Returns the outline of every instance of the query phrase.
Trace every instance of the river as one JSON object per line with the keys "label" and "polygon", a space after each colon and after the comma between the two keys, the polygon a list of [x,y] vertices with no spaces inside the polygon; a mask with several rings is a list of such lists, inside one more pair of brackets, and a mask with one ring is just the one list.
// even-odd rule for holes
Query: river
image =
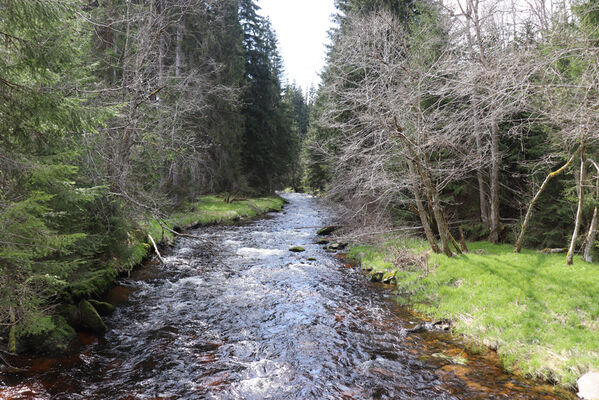
{"label": "river", "polygon": [[[106,321],[111,330],[102,339],[80,334],[80,350],[65,358],[28,360],[29,372],[21,374],[0,376],[0,399],[304,399],[546,399],[569,398],[568,394],[557,395],[550,386],[533,384],[504,372],[493,352],[479,354],[468,351],[458,338],[444,332],[405,333],[418,321],[416,317],[396,303],[390,287],[369,282],[359,269],[350,267],[315,243],[317,228],[329,222],[330,212],[318,199],[302,194],[285,194],[289,203],[282,212],[240,225],[202,228],[191,233],[202,239],[182,238],[164,254],[165,264],[149,263],[138,269],[109,293],[107,299],[120,306]],[[304,253],[292,253],[288,249],[296,244],[306,248]],[[465,365],[453,362],[452,357],[465,361]]]}

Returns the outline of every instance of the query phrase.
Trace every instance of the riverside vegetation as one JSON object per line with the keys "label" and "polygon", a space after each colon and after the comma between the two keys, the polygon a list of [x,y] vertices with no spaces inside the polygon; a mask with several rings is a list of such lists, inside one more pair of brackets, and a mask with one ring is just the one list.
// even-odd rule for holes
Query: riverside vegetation
{"label": "riverside vegetation", "polygon": [[104,266],[93,270],[81,270],[53,293],[53,301],[56,305],[51,315],[42,316],[30,321],[26,328],[16,328],[9,334],[10,338],[9,348],[13,351],[55,354],[67,351],[69,344],[75,336],[75,329],[89,331],[102,336],[108,329],[100,317],[110,314],[115,308],[108,303],[96,300],[112,287],[118,277],[128,272],[161,247],[172,244],[180,232],[192,227],[231,223],[244,219],[256,217],[271,211],[281,211],[285,201],[279,197],[267,197],[227,202],[223,196],[201,196],[196,201],[187,203],[167,218],[159,221],[151,216],[139,222],[128,242],[128,247],[121,257],[116,257]]}
{"label": "riverside vegetation", "polygon": [[[453,332],[467,336],[474,349],[478,346],[490,347],[496,350],[508,371],[519,371],[529,376],[571,387],[575,385],[577,379],[587,371],[599,368],[599,337],[596,333],[598,328],[599,305],[596,300],[599,295],[599,265],[586,263],[577,256],[572,266],[564,268],[563,256],[558,254],[543,254],[527,249],[516,255],[511,245],[494,245],[488,242],[475,242],[467,244],[471,252],[454,257],[427,252],[427,244],[424,240],[411,238],[388,239],[380,245],[355,245],[348,251],[348,257],[357,261],[363,270],[368,271],[373,280],[383,280],[396,286],[399,302],[432,319],[451,320]],[[413,256],[412,260],[405,256],[406,252]]]}
{"label": "riverside vegetation", "polygon": [[[86,299],[101,295],[120,274],[127,272],[147,255],[154,243],[172,239],[174,228],[251,216],[281,205],[278,199],[255,199],[297,182],[300,145],[309,106],[300,88],[282,83],[282,67],[273,30],[253,0],[52,1],[22,0],[0,0],[0,231],[0,366],[6,367],[2,354],[29,349],[36,352],[64,350],[66,339],[74,333],[65,320],[100,333],[105,330],[95,308]],[[198,197],[213,193],[228,193],[224,198]],[[63,310],[65,304],[80,307]],[[246,197],[254,200],[236,201]]]}

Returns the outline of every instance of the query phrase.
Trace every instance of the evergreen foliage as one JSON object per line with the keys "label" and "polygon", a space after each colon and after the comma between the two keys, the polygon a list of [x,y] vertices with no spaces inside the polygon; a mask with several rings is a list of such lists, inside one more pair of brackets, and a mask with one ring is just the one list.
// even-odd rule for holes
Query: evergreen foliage
{"label": "evergreen foliage", "polygon": [[138,263],[147,252],[145,218],[160,218],[201,194],[222,191],[238,194],[245,192],[270,192],[289,184],[298,174],[299,132],[306,129],[306,107],[292,89],[284,99],[281,81],[282,65],[271,26],[251,0],[158,0],[146,1],[108,0],[99,2],[18,0],[0,0],[0,249],[0,323],[10,328],[11,347],[26,338],[61,330],[51,308],[57,302],[73,303],[103,293],[120,273]]}

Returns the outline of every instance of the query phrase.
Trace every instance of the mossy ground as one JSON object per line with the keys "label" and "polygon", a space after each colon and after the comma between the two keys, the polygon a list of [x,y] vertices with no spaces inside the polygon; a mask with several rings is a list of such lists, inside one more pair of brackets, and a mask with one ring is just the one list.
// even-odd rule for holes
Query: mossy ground
{"label": "mossy ground", "polygon": [[477,345],[486,345],[495,348],[508,370],[517,369],[528,376],[556,382],[561,385],[571,387],[581,375],[591,369],[599,369],[599,264],[589,264],[576,257],[573,266],[566,265],[564,254],[540,254],[531,250],[524,250],[519,254],[514,254],[512,245],[494,245],[487,242],[469,243],[470,253],[450,258],[444,255],[430,254],[427,270],[411,268],[398,269],[389,261],[394,247],[406,247],[418,253],[428,248],[426,241],[411,238],[388,240],[385,244],[377,246],[353,246],[349,252],[349,257],[359,260],[364,268],[393,272],[400,295],[399,301],[406,303],[416,311],[434,318],[452,319],[454,332],[468,336]]}

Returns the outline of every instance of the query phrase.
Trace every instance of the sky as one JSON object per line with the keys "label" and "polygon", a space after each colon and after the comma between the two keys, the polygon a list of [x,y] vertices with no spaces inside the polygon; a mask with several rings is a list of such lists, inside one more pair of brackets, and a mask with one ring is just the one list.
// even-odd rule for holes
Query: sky
{"label": "sky", "polygon": [[331,15],[335,13],[334,0],[258,0],[257,5],[261,7],[260,14],[269,18],[276,33],[279,41],[279,52],[284,59],[285,76],[290,84],[294,81],[306,91],[313,84],[316,88],[320,82],[319,73],[325,64],[326,48],[326,43],[329,43],[327,32],[332,26]]}

